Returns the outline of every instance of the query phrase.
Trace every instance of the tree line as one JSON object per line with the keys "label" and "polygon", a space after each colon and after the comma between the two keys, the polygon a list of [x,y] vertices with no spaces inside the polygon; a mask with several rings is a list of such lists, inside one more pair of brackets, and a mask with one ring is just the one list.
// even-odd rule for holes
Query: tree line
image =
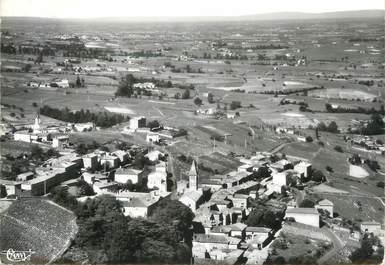
{"label": "tree line", "polygon": [[61,109],[55,108],[45,105],[40,110],[40,114],[56,119],[67,122],[74,123],[81,123],[92,122],[96,125],[104,128],[112,126],[129,120],[129,117],[119,114],[107,113],[106,111],[102,112],[94,113],[89,111],[88,109],[84,111],[82,108],[80,111],[71,111],[68,107]]}

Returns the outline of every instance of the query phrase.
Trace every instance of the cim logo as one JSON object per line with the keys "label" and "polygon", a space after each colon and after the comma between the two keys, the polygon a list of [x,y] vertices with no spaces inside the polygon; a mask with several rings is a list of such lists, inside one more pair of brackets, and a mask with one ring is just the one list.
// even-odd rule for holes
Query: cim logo
{"label": "cim logo", "polygon": [[[31,250],[25,251],[16,251],[12,249],[8,249],[5,253],[5,251],[2,252],[2,254],[5,254],[8,261],[13,262],[18,262],[29,261],[31,257],[35,252],[30,249]],[[1,260],[0,263],[1,265]]]}

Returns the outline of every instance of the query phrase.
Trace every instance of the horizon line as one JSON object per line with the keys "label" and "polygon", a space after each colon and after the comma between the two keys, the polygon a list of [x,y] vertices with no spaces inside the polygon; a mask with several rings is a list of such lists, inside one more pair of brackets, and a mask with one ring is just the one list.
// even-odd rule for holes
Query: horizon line
{"label": "horizon line", "polygon": [[67,20],[65,19],[72,20],[70,19],[77,20],[82,20],[105,19],[170,19],[197,18],[197,19],[202,18],[238,18],[254,16],[262,15],[287,14],[317,15],[338,13],[359,12],[365,12],[372,11],[372,12],[376,11],[385,13],[385,9],[353,9],[351,10],[340,10],[321,12],[314,12],[292,11],[283,11],[271,12],[255,13],[236,15],[187,15],[189,16],[184,15],[178,16],[179,15],[155,16],[115,16],[117,17],[111,16],[106,16],[84,17],[63,17],[41,16],[22,16],[17,15],[13,16],[14,15],[1,16],[0,14],[0,19],[7,18],[33,18],[40,19],[38,18],[47,19],[58,19]]}

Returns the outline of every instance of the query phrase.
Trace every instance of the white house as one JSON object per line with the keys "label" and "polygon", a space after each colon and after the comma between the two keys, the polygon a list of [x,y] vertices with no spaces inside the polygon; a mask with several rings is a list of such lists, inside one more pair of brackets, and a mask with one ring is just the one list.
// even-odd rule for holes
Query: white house
{"label": "white house", "polygon": [[302,177],[306,178],[310,177],[311,171],[311,167],[313,166],[309,163],[304,161],[302,161],[300,162],[294,166],[294,170],[298,172],[301,176]]}
{"label": "white house", "polygon": [[30,171],[28,172],[22,173],[17,175],[16,180],[17,181],[26,181],[30,180],[34,177],[34,173]]}
{"label": "white house", "polygon": [[288,185],[288,177],[285,171],[283,172],[279,172],[275,173],[271,176],[273,176],[273,184],[277,185],[281,187],[281,186],[285,186]]}
{"label": "white house", "polygon": [[111,153],[111,154],[119,158],[119,160],[120,164],[124,164],[128,162],[129,156],[126,151],[121,150],[117,150]]}
{"label": "white house", "polygon": [[165,192],[153,191],[149,193],[139,193],[133,192],[129,193],[128,197],[122,197],[118,196],[117,199],[123,203],[124,215],[129,216],[135,218],[140,217],[147,218],[153,211],[156,207],[159,202],[164,199],[169,198],[171,192]]}
{"label": "white house", "polygon": [[333,217],[333,210],[334,204],[330,200],[324,199],[320,201],[315,205],[316,210],[317,209],[320,209],[325,210],[329,212],[329,216],[332,217]]}
{"label": "white house", "polygon": [[134,184],[139,183],[142,181],[143,177],[143,171],[134,169],[118,168],[115,173],[115,181],[121,183],[127,183],[128,179],[129,180]]}
{"label": "white house", "polygon": [[89,123],[77,123],[73,124],[73,126],[77,132],[81,132],[88,131],[92,130],[95,126],[95,124],[91,122],[87,122]]}
{"label": "white house", "polygon": [[196,212],[196,211],[202,202],[203,197],[203,193],[202,189],[197,189],[199,190],[191,190],[187,192],[185,192],[179,200],[181,202],[188,207],[194,212]]}
{"label": "white house", "polygon": [[286,210],[286,213],[285,218],[294,218],[294,219],[297,223],[301,223],[312,226],[319,227],[320,225],[320,216],[316,208],[290,208]]}
{"label": "white house", "polygon": [[134,117],[130,119],[129,123],[129,127],[131,130],[135,130],[139,128],[146,127],[146,118],[142,116],[138,117]]}
{"label": "white house", "polygon": [[59,86],[57,87],[64,88],[69,88],[69,81],[66,79],[61,79],[63,80],[57,82],[55,83]]}
{"label": "white house", "polygon": [[155,151],[152,151],[145,155],[145,157],[147,157],[150,161],[154,162],[159,160],[159,155],[163,155],[163,153],[157,150],[153,150]]}
{"label": "white house", "polygon": [[104,155],[106,156],[102,157],[100,161],[101,165],[106,166],[108,166],[110,168],[114,168],[118,167],[119,162],[119,158],[115,156],[109,155]]}
{"label": "white house", "polygon": [[381,234],[382,230],[381,228],[381,224],[377,222],[373,221],[368,221],[366,222],[362,222],[360,225],[361,232],[366,233],[364,232],[371,233],[372,233],[377,236]]}
{"label": "white house", "polygon": [[82,157],[83,163],[83,167],[87,169],[92,169],[90,170],[96,169],[99,164],[98,157],[98,155],[93,153],[89,153],[91,154],[87,154]]}
{"label": "white house", "polygon": [[66,135],[61,135],[63,136],[58,136],[54,138],[53,139],[52,143],[52,147],[60,149],[62,149],[66,147],[68,147],[69,143],[69,137]]}
{"label": "white house", "polygon": [[207,254],[213,250],[234,250],[238,249],[241,239],[227,236],[225,235],[198,234],[194,234],[192,242],[192,253],[194,258],[198,258],[205,259]]}
{"label": "white house", "polygon": [[21,141],[31,143],[32,141],[31,133],[30,133],[27,131],[18,131],[13,134],[13,136],[15,141]]}
{"label": "white house", "polygon": [[167,179],[166,164],[163,162],[156,165],[155,170],[148,175],[147,187],[150,189],[152,189],[156,188],[163,192],[167,191]]}
{"label": "white house", "polygon": [[160,137],[159,134],[149,133],[146,136],[146,142],[154,143],[158,143],[160,141]]}

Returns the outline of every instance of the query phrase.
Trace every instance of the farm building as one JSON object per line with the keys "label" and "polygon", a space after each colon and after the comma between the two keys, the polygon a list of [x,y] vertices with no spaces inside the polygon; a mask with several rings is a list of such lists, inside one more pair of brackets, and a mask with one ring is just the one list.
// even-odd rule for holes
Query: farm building
{"label": "farm building", "polygon": [[122,168],[118,168],[115,173],[115,181],[123,184],[129,182],[127,181],[131,181],[133,185],[134,184],[141,183],[141,182],[143,178],[143,171],[139,170]]}
{"label": "farm building", "polygon": [[68,147],[69,143],[69,137],[66,135],[61,135],[63,136],[58,136],[52,139],[52,145],[54,148],[63,149],[67,147]]}
{"label": "farm building", "polygon": [[286,213],[285,218],[293,218],[296,222],[304,224],[313,226],[318,227],[320,226],[320,216],[316,208],[290,208],[286,210]]}
{"label": "farm building", "polygon": [[360,228],[362,233],[372,233],[377,236],[381,234],[382,230],[381,228],[381,224],[377,222],[373,221],[366,221],[368,222],[363,222],[360,224]]}
{"label": "farm building", "polygon": [[129,128],[132,130],[137,130],[135,129],[146,127],[146,118],[142,116],[138,117],[134,117],[130,119],[129,124]]}
{"label": "farm building", "polygon": [[87,154],[82,157],[84,168],[93,170],[96,169],[99,164],[98,159],[98,155],[93,153],[89,153],[91,154]]}
{"label": "farm building", "polygon": [[315,205],[316,210],[317,209],[327,210],[326,211],[328,212],[330,217],[333,217],[333,210],[334,204],[330,200],[324,199],[320,201]]}

